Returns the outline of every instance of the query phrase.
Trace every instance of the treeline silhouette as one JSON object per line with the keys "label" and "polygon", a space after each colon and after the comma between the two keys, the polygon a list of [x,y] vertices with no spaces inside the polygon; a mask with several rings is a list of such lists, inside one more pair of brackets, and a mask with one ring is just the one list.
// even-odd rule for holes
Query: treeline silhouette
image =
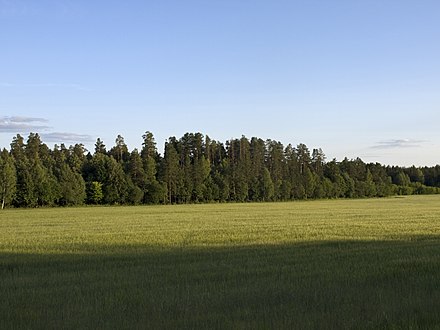
{"label": "treeline silhouette", "polygon": [[67,147],[63,144],[50,149],[36,133],[30,133],[26,141],[18,133],[13,139],[10,150],[3,149],[0,155],[0,193],[2,206],[23,207],[56,206],[91,204],[151,204],[219,202],[280,201],[310,199],[380,197],[395,195],[426,194],[436,194],[440,192],[440,166],[430,167],[409,167],[385,166],[378,163],[364,163],[360,158],[327,161],[322,149],[309,150],[305,144],[283,146],[281,142],[254,137],[249,140],[244,136],[221,143],[199,133],[187,133],[179,139],[171,136],[165,144],[163,156],[158,153],[153,134],[147,131],[143,136],[142,149],[129,151],[123,137],[118,135],[114,146],[108,150],[98,137],[93,154],[80,143]]}

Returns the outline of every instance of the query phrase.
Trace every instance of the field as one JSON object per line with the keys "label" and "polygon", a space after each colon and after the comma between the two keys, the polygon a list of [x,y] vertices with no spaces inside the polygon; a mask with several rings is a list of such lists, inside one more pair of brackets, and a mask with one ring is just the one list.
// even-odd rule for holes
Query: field
{"label": "field", "polygon": [[315,201],[280,203],[230,204],[123,207],[100,207],[6,210],[0,214],[0,329],[116,328],[121,329],[146,328],[245,328],[249,329],[306,328],[440,328],[440,196],[413,196],[402,198]]}

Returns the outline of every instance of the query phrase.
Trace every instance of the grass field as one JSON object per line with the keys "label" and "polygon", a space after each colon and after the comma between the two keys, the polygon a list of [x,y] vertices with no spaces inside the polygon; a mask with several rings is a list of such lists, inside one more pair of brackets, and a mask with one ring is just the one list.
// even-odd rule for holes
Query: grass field
{"label": "grass field", "polygon": [[362,328],[440,328],[440,196],[412,196],[403,198],[248,204],[224,204],[136,207],[99,207],[9,210],[0,213],[0,329],[116,328],[121,329],[146,328],[245,328],[249,329]]}

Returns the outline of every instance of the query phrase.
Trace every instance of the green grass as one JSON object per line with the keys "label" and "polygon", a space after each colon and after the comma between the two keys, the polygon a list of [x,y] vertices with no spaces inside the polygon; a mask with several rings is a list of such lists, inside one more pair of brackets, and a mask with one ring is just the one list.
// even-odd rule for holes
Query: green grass
{"label": "green grass", "polygon": [[13,210],[0,211],[0,329],[115,328],[119,329],[148,328],[245,328],[249,329],[304,328],[398,328],[413,329],[440,328],[440,196],[413,196],[404,198],[247,204],[222,204],[138,207],[97,207]]}

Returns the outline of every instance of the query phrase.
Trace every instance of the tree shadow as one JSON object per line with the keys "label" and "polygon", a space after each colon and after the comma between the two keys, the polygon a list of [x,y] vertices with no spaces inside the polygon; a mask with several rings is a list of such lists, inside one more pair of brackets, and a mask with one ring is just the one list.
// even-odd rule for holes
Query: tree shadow
{"label": "tree shadow", "polygon": [[402,241],[323,241],[277,245],[260,245],[225,247],[187,247],[164,248],[145,245],[113,246],[70,246],[72,253],[26,254],[0,253],[0,328],[253,328],[430,328],[440,326],[440,236],[415,236]]}

